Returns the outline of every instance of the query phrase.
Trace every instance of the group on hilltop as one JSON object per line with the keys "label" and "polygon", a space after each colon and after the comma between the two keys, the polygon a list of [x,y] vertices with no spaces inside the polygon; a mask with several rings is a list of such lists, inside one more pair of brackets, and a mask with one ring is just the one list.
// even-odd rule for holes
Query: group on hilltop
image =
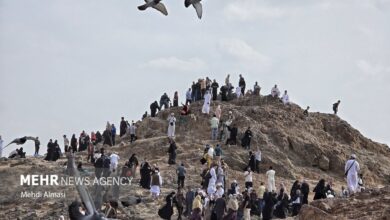
{"label": "group on hilltop", "polygon": [[[258,131],[254,130],[250,127],[240,128],[233,112],[218,105],[213,109],[211,103],[219,101],[226,102],[248,96],[260,97],[261,87],[256,81],[252,89],[247,90],[247,84],[244,78],[240,73],[237,87],[233,86],[229,74],[225,79],[225,83],[221,85],[208,77],[195,80],[185,93],[185,101],[180,112],[180,116],[187,117],[192,113],[190,106],[195,102],[203,103],[200,114],[208,119],[210,138],[200,153],[202,155],[197,166],[202,168],[200,175],[201,183],[197,186],[186,185],[186,177],[189,171],[182,162],[177,164],[176,124],[177,120],[174,112],[169,112],[166,122],[166,132],[169,143],[167,162],[177,175],[177,191],[169,193],[165,198],[166,204],[158,210],[159,216],[164,219],[171,219],[176,206],[179,220],[184,216],[192,220],[205,219],[247,220],[254,216],[262,217],[262,219],[285,218],[289,215],[296,216],[302,205],[308,203],[310,188],[309,183],[304,179],[297,179],[293,184],[289,192],[283,182],[277,182],[277,170],[271,166],[266,168],[262,163],[262,146],[256,146],[252,141]],[[116,126],[108,121],[103,132],[94,131],[89,134],[83,130],[78,137],[73,133],[70,140],[63,134],[63,143],[64,147],[62,151],[57,140],[47,142],[47,153],[44,159],[48,161],[55,161],[62,157],[63,153],[75,154],[86,151],[87,155],[86,160],[95,167],[95,178],[106,178],[112,176],[134,176],[139,173],[139,186],[150,191],[153,200],[159,199],[164,182],[164,175],[160,170],[157,164],[152,164],[142,155],[143,161],[139,162],[136,154],[121,156],[128,159],[123,166],[118,168],[121,158],[111,147],[121,142],[126,141],[133,143],[137,141],[137,125],[134,121],[130,123],[122,116],[119,125],[119,135]],[[315,194],[313,200],[325,198],[344,197],[364,189],[363,180],[359,174],[360,168],[355,155],[352,155],[345,165],[345,171],[347,178],[347,189],[343,188],[342,192],[336,193],[331,180],[327,182],[322,178],[313,190]],[[228,180],[229,166],[226,162],[225,150],[239,144],[244,149],[248,151],[248,161],[247,166],[243,167],[242,178],[246,181],[242,184],[235,180]],[[146,111],[142,119],[158,116],[163,109],[169,111],[173,108],[179,108],[179,96],[177,90],[171,99],[165,92],[161,97],[159,102],[155,101],[150,105],[150,116]],[[272,99],[287,106],[291,105],[287,89],[282,95],[277,85],[274,85],[269,94]],[[35,156],[39,156],[40,141],[35,137]],[[266,179],[256,182],[254,176],[264,174]],[[332,105],[334,114],[337,114],[340,101]],[[310,107],[307,107],[301,114],[308,117]],[[243,137],[238,139],[239,129],[243,129]],[[19,149],[12,157],[22,157]],[[2,149],[3,141],[0,135],[0,149]]]}

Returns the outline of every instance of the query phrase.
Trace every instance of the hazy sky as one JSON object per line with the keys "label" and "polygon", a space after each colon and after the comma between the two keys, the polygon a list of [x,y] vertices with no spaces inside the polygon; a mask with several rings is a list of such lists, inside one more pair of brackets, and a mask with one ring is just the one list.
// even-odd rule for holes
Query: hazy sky
{"label": "hazy sky", "polygon": [[[152,8],[140,13],[136,7],[144,2],[133,0],[0,0],[0,133],[7,143],[16,137],[27,135],[39,136],[43,145],[40,152],[46,152],[46,144],[49,138],[58,139],[62,147],[62,134],[78,134],[82,131],[102,130],[107,120],[118,125],[121,115],[130,120],[139,119],[144,111],[149,109],[149,104],[166,92],[171,96],[176,89],[182,101],[186,90],[193,80],[203,76],[209,76],[221,82],[229,72],[232,76],[232,80],[236,85],[240,72],[244,76],[250,88],[257,79],[262,88],[262,93],[268,93],[276,82],[282,90],[288,89],[292,101],[302,106],[310,105],[312,111],[331,112],[331,104],[341,98],[340,115],[366,136],[380,142],[390,144],[390,106],[389,102],[390,88],[390,0],[303,0],[299,1],[281,0],[203,0],[204,12],[202,20],[198,20],[194,8],[184,8],[184,0],[163,0],[169,11],[167,18]],[[33,148],[33,143],[28,143],[25,148]]]}

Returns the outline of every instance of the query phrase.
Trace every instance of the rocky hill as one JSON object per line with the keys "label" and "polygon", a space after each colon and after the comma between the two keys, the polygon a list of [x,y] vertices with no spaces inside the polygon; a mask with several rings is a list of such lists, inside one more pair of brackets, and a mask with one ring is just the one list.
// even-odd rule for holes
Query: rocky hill
{"label": "rocky hill", "polygon": [[[383,187],[390,184],[390,151],[388,146],[373,141],[365,137],[345,121],[334,115],[319,113],[311,113],[307,118],[302,115],[303,110],[297,105],[285,106],[281,103],[269,97],[255,97],[251,96],[228,102],[213,102],[212,106],[222,105],[222,119],[226,118],[230,110],[234,116],[234,122],[239,128],[239,140],[246,128],[250,126],[254,134],[252,141],[252,147],[260,147],[262,154],[261,174],[255,174],[254,185],[258,185],[260,180],[265,181],[264,175],[267,167],[272,165],[276,171],[277,179],[277,185],[282,182],[289,188],[294,180],[306,178],[312,188],[320,178],[333,181],[337,189],[345,185],[344,174],[344,164],[346,160],[352,153],[356,154],[365,178],[367,187],[374,189],[362,195],[371,195],[379,200],[377,188]],[[201,179],[200,175],[202,167],[199,161],[205,144],[217,144],[210,139],[209,116],[201,114],[202,103],[198,102],[191,105],[191,110],[195,117],[189,117],[179,116],[180,108],[173,108],[160,112],[156,118],[147,118],[137,123],[138,128],[137,133],[139,139],[134,144],[129,144],[126,137],[117,145],[107,150],[119,152],[121,165],[129,158],[132,153],[136,153],[140,159],[145,158],[153,164],[158,164],[164,180],[162,191],[162,196],[176,189],[176,183],[175,166],[167,165],[167,158],[168,140],[166,136],[168,115],[173,111],[177,117],[176,132],[176,140],[178,147],[177,162],[183,162],[187,168],[186,184],[198,189]],[[73,186],[62,186],[58,188],[66,193],[66,197],[58,199],[20,199],[20,192],[26,190],[33,190],[19,185],[19,175],[30,173],[63,173],[64,158],[54,162],[48,162],[35,158],[0,161],[0,176],[2,183],[0,187],[1,205],[0,219],[14,219],[19,216],[23,219],[57,219],[61,215],[67,216],[67,205],[78,196]],[[121,200],[132,200],[138,197],[142,199],[141,203],[121,208],[119,216],[123,219],[157,219],[157,209],[163,202],[164,198],[153,202],[149,196],[149,192],[140,188],[136,183],[121,190]],[[358,214],[347,214],[352,212],[347,204],[360,204],[355,201],[361,197],[357,196],[346,200],[336,199],[325,204],[331,208],[325,208],[317,202],[305,207],[298,218],[303,219],[310,214],[321,216],[323,212],[332,217],[338,218],[358,219]],[[242,186],[244,182],[242,171],[248,160],[248,151],[243,149],[240,145],[230,147],[223,145],[224,157],[228,165],[227,178],[228,184],[235,178]],[[370,204],[376,215],[383,207],[375,204]],[[86,163],[86,153],[80,153],[77,159]],[[388,201],[389,190],[385,187],[383,200]],[[358,213],[362,212],[357,205],[353,209]],[[93,167],[86,165],[86,169],[90,170],[92,175]],[[136,178],[134,182],[140,179]]]}

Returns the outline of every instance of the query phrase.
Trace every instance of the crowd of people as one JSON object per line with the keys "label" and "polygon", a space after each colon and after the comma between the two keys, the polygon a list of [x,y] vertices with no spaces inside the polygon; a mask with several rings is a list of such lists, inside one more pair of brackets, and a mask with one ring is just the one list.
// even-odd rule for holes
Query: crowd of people
{"label": "crowd of people", "polygon": [[[228,101],[246,96],[260,96],[261,87],[256,82],[252,90],[247,90],[244,76],[240,75],[238,85],[235,89],[231,81],[228,74],[222,86],[207,77],[193,82],[191,87],[186,91],[185,101],[180,112],[183,116],[191,114],[190,107],[193,102],[203,102],[201,113],[210,118],[210,140],[215,144],[207,144],[204,148],[199,163],[203,168],[200,174],[201,182],[198,187],[185,184],[187,170],[183,163],[179,163],[176,169],[177,177],[177,191],[169,193],[165,198],[166,204],[158,210],[159,216],[164,219],[172,219],[174,205],[177,209],[178,219],[185,217],[192,220],[208,219],[245,220],[251,219],[253,215],[261,217],[262,219],[285,218],[289,215],[296,216],[303,204],[308,204],[310,187],[306,180],[296,180],[291,187],[289,195],[283,182],[276,189],[276,172],[271,165],[265,173],[266,181],[254,182],[254,173],[260,173],[266,169],[261,169],[261,149],[257,146],[251,146],[251,141],[254,135],[250,127],[246,128],[240,141],[237,140],[238,132],[238,124],[232,111],[223,112],[221,106],[217,105],[215,109],[211,109],[211,102],[218,101]],[[131,155],[122,168],[118,169],[120,157],[116,152],[112,151],[106,155],[106,149],[117,144],[117,140],[123,141],[127,136],[132,144],[137,138],[137,127],[134,121],[130,123],[122,117],[120,123],[118,137],[116,127],[108,121],[102,134],[98,131],[88,134],[83,130],[77,139],[74,133],[69,141],[67,136],[63,134],[64,151],[73,153],[87,151],[88,155],[87,161],[94,165],[96,178],[107,177],[114,173],[118,173],[122,176],[135,176],[139,168],[140,179],[139,184],[143,189],[149,190],[154,200],[159,198],[163,181],[159,168],[156,164],[151,165],[146,158],[139,164],[136,154]],[[338,195],[333,189],[332,181],[320,180],[313,190],[315,194],[313,200],[325,198],[339,197],[346,197],[350,194],[364,190],[362,177],[358,175],[360,169],[359,164],[356,160],[356,155],[352,155],[345,165],[348,188],[344,188]],[[243,170],[243,177],[245,181],[242,189],[236,180],[227,183],[227,165],[224,159],[224,146],[233,146],[239,144],[249,152],[248,163]],[[167,164],[176,166],[177,148],[175,140],[176,120],[175,114],[171,112],[167,119],[167,137],[169,141],[168,156]],[[141,118],[154,117],[163,109],[179,108],[179,98],[177,90],[173,97],[173,103],[165,92],[161,97],[159,102],[155,101],[150,105],[150,116],[147,111]],[[57,141],[50,140],[47,146],[47,152],[45,160],[55,161],[61,157],[62,151]],[[286,89],[282,96],[276,84],[268,95],[286,106],[290,106],[290,99]],[[37,137],[35,141],[35,156],[39,156],[40,142]],[[340,100],[333,104],[333,112],[337,115]],[[304,117],[309,117],[309,106],[302,113]],[[0,135],[0,150],[3,143]],[[20,154],[19,148],[16,155]]]}

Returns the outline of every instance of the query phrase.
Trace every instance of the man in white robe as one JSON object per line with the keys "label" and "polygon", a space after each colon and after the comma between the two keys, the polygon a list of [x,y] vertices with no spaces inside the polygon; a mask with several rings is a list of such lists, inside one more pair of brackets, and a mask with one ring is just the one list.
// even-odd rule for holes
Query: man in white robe
{"label": "man in white robe", "polygon": [[236,97],[239,98],[241,97],[241,87],[237,87],[236,90]]}
{"label": "man in white robe", "polygon": [[288,105],[290,103],[288,93],[287,95],[287,91],[286,89],[282,98],[282,101],[284,105]]}
{"label": "man in white robe", "polygon": [[345,167],[345,173],[347,177],[347,181],[348,189],[350,194],[355,194],[353,193],[357,192],[358,186],[358,172],[360,171],[360,167],[358,162],[356,160],[356,155],[354,154],[352,154],[349,160],[346,162]]}
{"label": "man in white robe", "polygon": [[276,192],[275,181],[275,172],[272,167],[272,165],[266,173],[267,181],[268,185],[267,187],[269,188],[267,188],[269,192]]}
{"label": "man in white robe", "polygon": [[216,191],[216,183],[217,177],[215,169],[215,166],[213,166],[210,168],[210,172],[211,178],[210,178],[207,190],[207,193],[210,195],[214,194]]}
{"label": "man in white robe", "polygon": [[168,120],[168,136],[169,138],[173,138],[175,135],[175,128],[176,118],[174,117],[174,113],[171,113],[167,120]]}
{"label": "man in white robe", "polygon": [[278,88],[277,89],[277,85],[276,85],[272,88],[271,93],[272,97],[279,97],[280,96],[280,92]]}
{"label": "man in white robe", "polygon": [[209,91],[206,91],[206,94],[204,96],[204,102],[202,110],[202,113],[207,114],[209,114],[210,110],[211,99],[212,97]]}
{"label": "man in white robe", "polygon": [[[158,169],[157,169],[153,172],[155,172],[152,176],[151,186],[150,191],[152,195],[153,200],[157,199],[159,197],[160,193],[160,189],[163,183],[163,181],[160,173]],[[156,181],[153,179],[157,178],[158,180]]]}
{"label": "man in white robe", "polygon": [[224,196],[224,191],[222,183],[218,183],[216,186],[215,199],[222,198],[223,194]]}
{"label": "man in white robe", "polygon": [[120,157],[115,153],[115,152],[111,154],[110,157],[110,167],[112,172],[115,172],[117,169],[117,165],[118,167]]}

